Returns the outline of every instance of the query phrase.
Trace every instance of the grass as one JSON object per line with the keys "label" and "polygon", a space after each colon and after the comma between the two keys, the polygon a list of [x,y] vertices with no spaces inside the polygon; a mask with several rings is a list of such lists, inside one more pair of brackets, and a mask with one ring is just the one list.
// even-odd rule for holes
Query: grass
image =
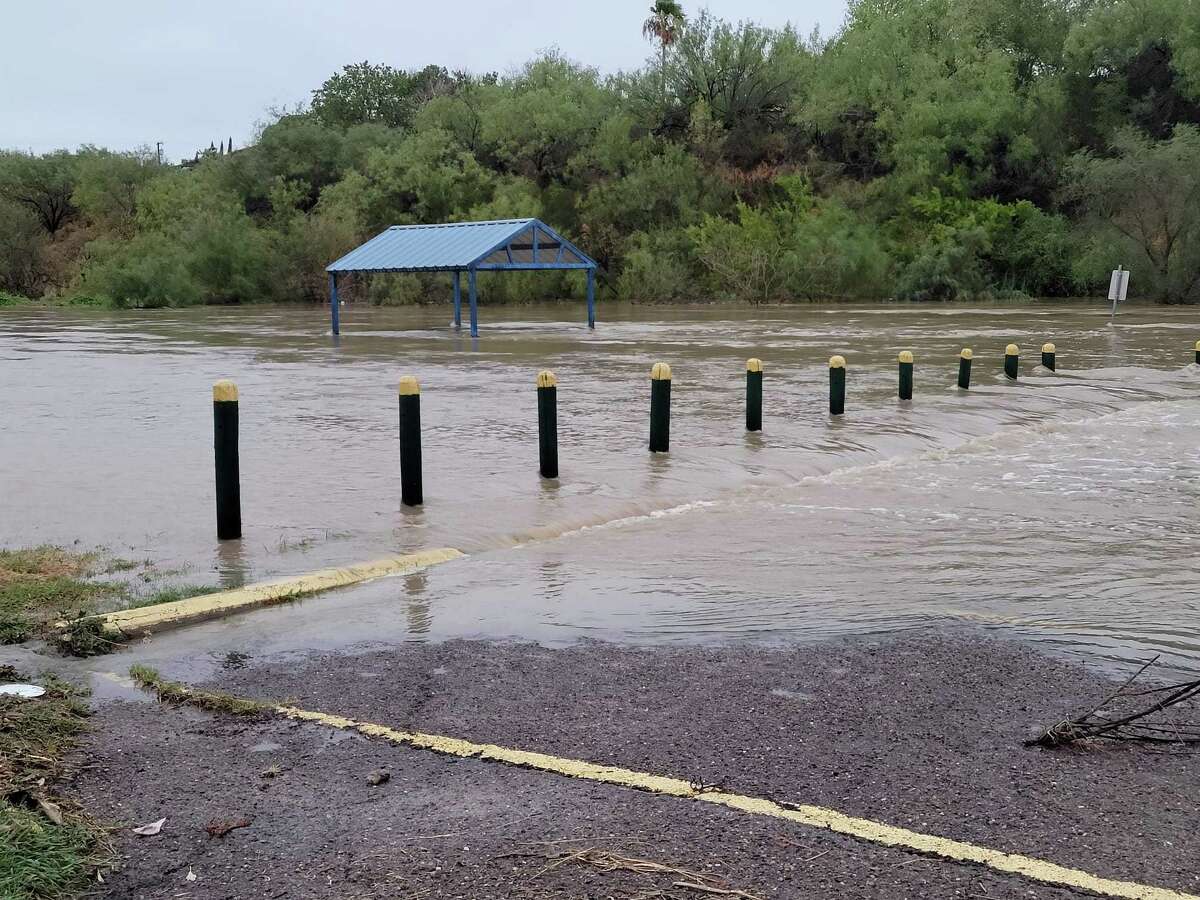
{"label": "grass", "polygon": [[0,550],[0,643],[18,643],[48,632],[55,622],[89,614],[102,598],[121,596],[123,587],[113,583],[91,580],[99,557],[93,553],[79,553],[52,546],[40,546],[14,550]]}
{"label": "grass", "polygon": [[[44,545],[31,548],[0,550],[0,644],[18,643],[38,637],[55,639],[62,650],[73,655],[88,656],[110,651],[114,645],[97,621],[87,619],[101,611],[171,602],[219,590],[211,586],[184,584],[165,587],[147,594],[140,593],[142,584],[150,584],[165,576],[148,562],[139,563],[119,558],[108,558],[97,552],[77,552],[58,547]],[[139,592],[130,587],[128,573],[141,568],[135,580],[139,585]],[[99,580],[98,575],[126,574],[123,581]]]}
{"label": "grass", "polygon": [[184,584],[161,589],[152,594],[137,598],[128,603],[125,608],[138,608],[166,603],[175,602],[197,596],[205,595],[218,592],[223,589],[219,586]]}
{"label": "grass", "polygon": [[[110,859],[107,832],[74,804],[53,794],[52,786],[63,774],[63,758],[76,747],[79,735],[87,728],[88,711],[80,692],[64,681],[47,676],[40,680],[47,694],[30,701],[0,696],[0,896],[8,900],[49,900],[73,896],[87,889],[94,871]],[[24,676],[9,667],[0,667],[0,681],[24,680]]]}
{"label": "grass", "polygon": [[130,678],[142,688],[153,691],[160,700],[174,703],[185,704],[212,711],[238,715],[254,715],[274,710],[276,703],[240,698],[221,692],[202,691],[178,682],[165,679],[153,668],[135,664],[129,670]]}

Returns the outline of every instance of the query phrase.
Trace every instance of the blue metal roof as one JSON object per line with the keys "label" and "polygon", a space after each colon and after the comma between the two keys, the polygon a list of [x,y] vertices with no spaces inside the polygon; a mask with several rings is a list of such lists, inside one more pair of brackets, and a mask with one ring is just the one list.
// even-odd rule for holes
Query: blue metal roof
{"label": "blue metal roof", "polygon": [[[533,218],[490,221],[400,226],[393,226],[345,255],[327,267],[329,273],[364,272],[450,271],[477,268],[596,268],[596,263],[543,223]],[[530,255],[528,245],[512,245],[518,256],[505,248],[516,239],[527,234],[536,234],[546,248],[536,259]],[[565,261],[559,247],[578,258]],[[555,259],[544,259],[552,248]],[[503,261],[495,258],[497,253],[505,255]]]}

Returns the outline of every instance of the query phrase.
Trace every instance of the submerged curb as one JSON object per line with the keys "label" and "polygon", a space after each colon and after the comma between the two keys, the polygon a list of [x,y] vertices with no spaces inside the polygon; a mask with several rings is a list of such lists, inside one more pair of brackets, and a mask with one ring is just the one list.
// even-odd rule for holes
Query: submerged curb
{"label": "submerged curb", "polygon": [[439,548],[342,567],[322,569],[308,574],[267,581],[232,590],[199,596],[174,602],[114,612],[84,620],[99,625],[103,631],[122,637],[134,637],[292,599],[385,576],[405,574],[465,556],[455,548]]}

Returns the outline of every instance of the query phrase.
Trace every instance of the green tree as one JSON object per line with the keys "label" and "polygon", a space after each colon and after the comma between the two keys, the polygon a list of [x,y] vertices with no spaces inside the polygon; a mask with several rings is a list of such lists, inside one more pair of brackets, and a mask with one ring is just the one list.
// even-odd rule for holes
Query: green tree
{"label": "green tree", "polygon": [[379,122],[391,127],[401,127],[407,124],[412,114],[412,95],[419,85],[413,76],[384,64],[365,62],[345,66],[342,71],[331,76],[312,94],[311,107],[314,114],[324,125],[343,128],[371,122]]}
{"label": "green tree", "polygon": [[659,45],[661,57],[660,66],[660,97],[662,104],[666,104],[667,74],[667,57],[669,49],[676,43],[685,25],[685,16],[681,5],[675,0],[655,0],[650,9],[650,14],[642,26],[642,34],[648,40],[656,40]]}
{"label": "green tree", "polygon": [[7,291],[27,296],[35,296],[40,290],[45,280],[43,258],[47,237],[38,216],[28,207],[0,199],[0,291]]}
{"label": "green tree", "polygon": [[134,226],[137,209],[137,197],[140,190],[159,171],[154,154],[147,147],[131,153],[116,153],[89,146],[81,149],[75,159],[76,179],[71,201],[88,220],[108,232],[125,235],[130,234]]}
{"label": "green tree", "polygon": [[1164,302],[1193,303],[1200,301],[1200,128],[1179,124],[1169,139],[1157,142],[1133,129],[1122,130],[1113,140],[1114,156],[1103,157],[1084,151],[1073,158],[1068,169],[1067,197],[1083,209],[1092,241],[1134,256],[1109,260],[1104,271],[1123,261],[1131,271],[1134,285],[1143,278],[1151,294]]}
{"label": "green tree", "polygon": [[773,30],[745,22],[734,26],[714,18],[705,10],[689,26],[680,39],[668,73],[674,92],[689,115],[684,127],[696,125],[692,115],[698,111],[725,132],[726,159],[741,167],[752,167],[767,158],[779,158],[787,152],[789,137],[787,130],[789,108],[810,80],[812,57],[793,29]]}
{"label": "green tree", "polygon": [[77,212],[71,200],[75,188],[76,160],[68,151],[58,151],[42,156],[13,152],[0,152],[0,197],[28,209],[35,214],[43,229],[52,236]]}

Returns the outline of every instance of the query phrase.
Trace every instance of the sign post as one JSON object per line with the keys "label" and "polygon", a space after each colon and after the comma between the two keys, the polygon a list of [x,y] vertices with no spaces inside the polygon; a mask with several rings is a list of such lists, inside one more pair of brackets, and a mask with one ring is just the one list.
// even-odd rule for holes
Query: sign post
{"label": "sign post", "polygon": [[1129,271],[1124,269],[1121,265],[1111,273],[1108,298],[1113,304],[1110,322],[1114,319],[1118,304],[1125,301],[1128,289]]}

